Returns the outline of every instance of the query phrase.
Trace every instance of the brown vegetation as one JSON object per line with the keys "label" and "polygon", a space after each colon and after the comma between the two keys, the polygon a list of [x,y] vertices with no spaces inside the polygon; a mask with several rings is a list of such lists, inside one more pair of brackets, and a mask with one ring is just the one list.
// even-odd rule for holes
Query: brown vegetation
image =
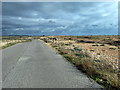
{"label": "brown vegetation", "polygon": [[18,43],[24,42],[28,42],[32,40],[32,37],[24,36],[4,36],[2,37],[1,38],[0,49],[3,49],[9,47]]}
{"label": "brown vegetation", "polygon": [[47,44],[48,45],[53,47],[54,48],[62,55],[68,60],[74,64],[77,68],[88,74],[88,75],[99,83],[103,85],[108,88],[120,88],[119,82],[118,75],[120,75],[119,70],[120,69],[118,66],[119,57],[118,53],[119,47],[119,41],[120,37],[118,36],[49,36],[45,37],[41,37],[41,40],[45,41]]}

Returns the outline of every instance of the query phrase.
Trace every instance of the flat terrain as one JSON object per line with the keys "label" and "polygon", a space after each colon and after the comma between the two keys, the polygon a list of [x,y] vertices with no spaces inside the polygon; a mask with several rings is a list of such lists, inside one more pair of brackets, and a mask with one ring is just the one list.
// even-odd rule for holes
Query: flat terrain
{"label": "flat terrain", "polygon": [[2,61],[2,74],[3,88],[101,88],[101,86],[91,79],[89,78],[83,73],[79,71],[71,64],[64,59],[61,55],[57,54],[56,53],[55,51],[47,46],[42,42],[38,40],[33,40],[32,42],[22,43],[14,45],[5,49],[3,49],[2,54],[3,52]]}
{"label": "flat terrain", "polygon": [[4,37],[0,37],[1,41],[0,42],[0,49],[3,49],[9,47],[18,43],[27,42],[29,42],[33,39],[31,37],[27,36],[2,36]]}
{"label": "flat terrain", "polygon": [[120,86],[120,82],[118,78],[120,75],[119,71],[120,67],[118,66],[119,62],[119,52],[118,52],[120,48],[120,40],[119,42],[120,37],[116,35],[110,35],[112,36],[107,35],[109,36],[49,36],[41,37],[40,39],[44,41],[48,46],[54,48],[57,52],[63,56],[69,61],[75,65],[78,69],[88,74],[88,75],[99,83],[103,85],[108,88],[114,87],[115,88],[119,88]]}

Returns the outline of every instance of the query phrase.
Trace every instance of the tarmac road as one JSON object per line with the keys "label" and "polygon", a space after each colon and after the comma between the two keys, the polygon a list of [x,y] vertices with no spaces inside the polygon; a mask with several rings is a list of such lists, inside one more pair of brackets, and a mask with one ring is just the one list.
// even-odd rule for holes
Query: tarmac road
{"label": "tarmac road", "polygon": [[18,44],[15,45],[7,48],[2,51],[2,87],[5,88],[103,88],[93,80],[88,78],[85,74],[79,71],[71,64],[60,55],[58,54],[52,49],[47,46],[42,42],[38,40],[32,40],[34,41],[30,42]]}

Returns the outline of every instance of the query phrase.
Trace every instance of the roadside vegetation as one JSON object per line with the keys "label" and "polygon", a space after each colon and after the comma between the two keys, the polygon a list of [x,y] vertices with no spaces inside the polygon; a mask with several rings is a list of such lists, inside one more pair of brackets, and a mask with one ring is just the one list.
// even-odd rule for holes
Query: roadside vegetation
{"label": "roadside vegetation", "polygon": [[2,37],[1,38],[0,49],[3,49],[11,46],[16,44],[24,42],[28,42],[32,41],[32,37],[24,36],[4,36]]}
{"label": "roadside vegetation", "polygon": [[119,80],[120,74],[120,68],[118,65],[120,64],[119,61],[119,57],[120,41],[119,43],[120,36],[116,36],[118,35],[114,36],[42,36],[44,37],[36,36],[5,36],[1,37],[2,42],[1,43],[0,48],[3,49],[9,47],[18,43],[25,42],[29,42],[33,40],[31,39],[36,39],[43,40],[46,44],[54,49],[65,58],[76,66],[76,68],[87,74],[88,76],[89,77],[93,79],[100,84],[107,88],[113,89],[117,89],[120,88],[120,78]]}
{"label": "roadside vegetation", "polygon": [[60,54],[65,58],[76,66],[76,68],[77,68],[85,73],[91,78],[95,80],[97,82],[102,85],[106,88],[112,89],[116,89],[120,88],[120,81],[119,76],[120,78],[120,73],[119,69],[120,69],[118,66],[119,62],[119,51],[118,53],[119,47],[119,36],[48,36],[44,37],[41,37],[40,40],[42,40],[49,46],[54,48]]}

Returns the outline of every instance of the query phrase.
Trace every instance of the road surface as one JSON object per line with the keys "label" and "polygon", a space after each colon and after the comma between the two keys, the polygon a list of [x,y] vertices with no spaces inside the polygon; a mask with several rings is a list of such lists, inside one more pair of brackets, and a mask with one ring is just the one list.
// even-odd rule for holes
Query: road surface
{"label": "road surface", "polygon": [[2,51],[3,56],[2,59],[2,87],[5,88],[102,88],[101,86],[91,79],[89,79],[86,75],[79,71],[71,64],[60,55],[56,54],[56,52],[52,49],[48,47],[42,42],[38,40],[34,40],[31,42],[23,43],[12,46],[7,48]]}

